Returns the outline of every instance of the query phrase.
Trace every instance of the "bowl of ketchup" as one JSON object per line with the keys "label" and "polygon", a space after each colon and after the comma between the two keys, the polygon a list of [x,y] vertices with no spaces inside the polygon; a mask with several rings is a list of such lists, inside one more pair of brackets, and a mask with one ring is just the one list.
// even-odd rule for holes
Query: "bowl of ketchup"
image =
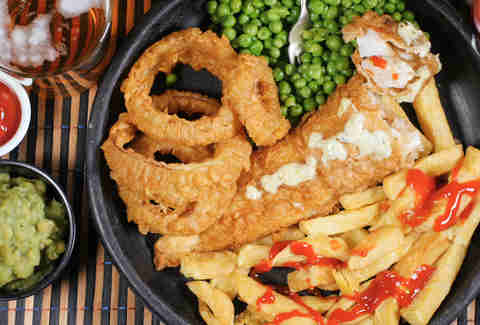
{"label": "bowl of ketchup", "polygon": [[0,72],[0,156],[6,155],[8,153],[18,146],[25,136],[29,126],[31,114],[31,106],[29,98],[25,89],[18,81],[4,73]]}

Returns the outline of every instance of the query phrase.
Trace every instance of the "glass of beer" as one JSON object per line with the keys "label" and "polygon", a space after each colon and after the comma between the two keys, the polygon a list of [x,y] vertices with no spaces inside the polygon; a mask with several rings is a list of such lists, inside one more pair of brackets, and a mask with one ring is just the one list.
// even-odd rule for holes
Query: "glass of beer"
{"label": "glass of beer", "polygon": [[112,5],[114,0],[0,0],[0,48],[2,52],[0,56],[0,70],[19,78],[34,79],[34,89],[47,89],[50,94],[65,90],[61,82],[68,82],[75,83],[76,79],[83,80],[80,85],[88,85],[87,72],[94,69],[102,60],[108,47],[112,17]]}

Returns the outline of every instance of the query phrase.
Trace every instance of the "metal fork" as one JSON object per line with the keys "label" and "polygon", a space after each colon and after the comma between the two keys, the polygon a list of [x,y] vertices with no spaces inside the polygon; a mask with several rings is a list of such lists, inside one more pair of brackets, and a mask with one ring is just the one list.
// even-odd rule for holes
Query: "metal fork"
{"label": "metal fork", "polygon": [[308,27],[309,23],[309,16],[307,6],[307,0],[301,0],[301,10],[299,18],[296,24],[294,25],[289,34],[289,45],[288,50],[289,60],[291,64],[295,64],[296,59],[300,64],[299,57],[302,52],[302,34],[304,30]]}

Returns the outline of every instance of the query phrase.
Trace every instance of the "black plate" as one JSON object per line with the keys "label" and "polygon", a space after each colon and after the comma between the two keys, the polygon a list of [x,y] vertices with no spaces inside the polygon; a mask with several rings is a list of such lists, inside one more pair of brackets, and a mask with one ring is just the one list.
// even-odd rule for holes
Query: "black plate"
{"label": "black plate", "polygon": [[[116,120],[119,113],[125,110],[122,96],[119,87],[134,62],[147,47],[172,31],[193,26],[206,26],[208,18],[203,8],[204,1],[189,1],[174,0],[157,3],[141,23],[137,25],[117,53],[98,90],[88,128],[87,168],[88,188],[93,217],[104,244],[121,271],[127,278],[137,294],[143,298],[148,306],[168,324],[202,324],[196,310],[195,299],[184,286],[185,280],[175,268],[156,273],[152,263],[152,243],[154,238],[142,236],[137,232],[136,226],[126,223],[125,208],[118,196],[115,185],[109,177],[109,171],[99,147],[106,137],[110,127]],[[416,13],[422,28],[431,33],[434,53],[440,53],[444,68],[437,78],[442,101],[456,137],[466,145],[480,145],[480,59],[470,46],[472,31],[459,17],[454,9],[443,0],[409,0],[407,6]],[[451,292],[435,315],[430,324],[448,325],[456,316],[480,291],[480,242],[477,231],[464,264]],[[190,76],[178,88],[199,91],[217,97],[221,91],[219,82],[206,73],[195,73],[184,67],[179,73]]]}

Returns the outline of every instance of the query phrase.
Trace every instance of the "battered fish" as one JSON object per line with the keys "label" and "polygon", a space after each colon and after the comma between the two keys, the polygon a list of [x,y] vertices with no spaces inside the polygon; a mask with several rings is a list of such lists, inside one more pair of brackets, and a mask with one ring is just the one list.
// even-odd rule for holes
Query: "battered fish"
{"label": "battered fish", "polygon": [[381,181],[386,176],[398,170],[411,167],[417,158],[427,155],[431,150],[432,146],[398,109],[395,102],[387,96],[373,95],[362,77],[357,75],[345,85],[338,88],[325,105],[316,112],[304,118],[300,126],[280,142],[271,147],[261,149],[253,153],[251,171],[243,173],[237,184],[239,189],[229,209],[215,224],[202,233],[192,236],[164,236],[155,243],[155,263],[157,270],[178,265],[180,256],[195,251],[209,251],[234,248],[314,216],[326,215],[335,209],[340,195],[364,189]]}

